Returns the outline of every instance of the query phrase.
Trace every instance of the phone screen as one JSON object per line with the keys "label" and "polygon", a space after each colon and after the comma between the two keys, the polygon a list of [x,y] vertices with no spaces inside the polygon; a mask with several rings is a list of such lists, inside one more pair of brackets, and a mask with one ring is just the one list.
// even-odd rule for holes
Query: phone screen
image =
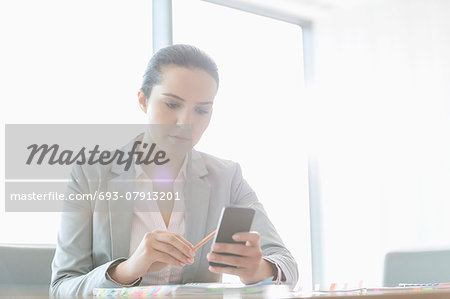
{"label": "phone screen", "polygon": [[[221,214],[218,225],[217,232],[213,241],[213,243],[218,242],[224,243],[228,243],[245,244],[245,242],[235,242],[232,238],[233,234],[240,232],[249,232],[252,224],[255,212],[254,208],[242,207],[236,207],[224,207]],[[211,262],[208,263],[213,266],[230,267],[234,267],[229,265]],[[235,254],[221,253],[217,253],[215,254],[233,255]]]}

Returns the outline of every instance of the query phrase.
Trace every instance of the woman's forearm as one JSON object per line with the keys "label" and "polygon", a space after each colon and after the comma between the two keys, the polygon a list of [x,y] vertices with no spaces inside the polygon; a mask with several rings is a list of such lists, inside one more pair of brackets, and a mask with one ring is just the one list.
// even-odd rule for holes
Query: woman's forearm
{"label": "woman's forearm", "polygon": [[127,260],[120,263],[114,267],[108,270],[108,273],[110,276],[114,281],[123,285],[129,285],[135,282],[140,277],[135,277],[135,276],[129,267],[129,263],[126,262],[129,260]]}

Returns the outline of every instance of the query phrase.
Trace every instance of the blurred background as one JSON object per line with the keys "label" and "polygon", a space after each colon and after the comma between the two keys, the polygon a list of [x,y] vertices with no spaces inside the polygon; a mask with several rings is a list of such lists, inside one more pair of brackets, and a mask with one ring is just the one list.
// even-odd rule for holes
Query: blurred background
{"label": "blurred background", "polygon": [[[450,209],[450,2],[446,0],[291,0],[267,1],[245,0],[186,0],[82,1],[20,0],[0,2],[0,110],[1,130],[0,165],[5,165],[4,144],[5,124],[123,124],[144,122],[144,115],[138,107],[137,95],[145,67],[153,52],[167,43],[188,43],[198,46],[212,56],[218,65],[221,82],[214,106],[213,120],[196,149],[241,163],[244,176],[256,192],[283,239],[299,263],[300,287],[309,288],[334,282],[371,285],[382,285],[384,254],[397,250],[449,249]],[[55,244],[59,218],[59,213],[4,213],[4,196],[0,196],[0,244]],[[6,174],[2,170],[0,178],[4,183]],[[0,194],[5,194],[1,183]]]}

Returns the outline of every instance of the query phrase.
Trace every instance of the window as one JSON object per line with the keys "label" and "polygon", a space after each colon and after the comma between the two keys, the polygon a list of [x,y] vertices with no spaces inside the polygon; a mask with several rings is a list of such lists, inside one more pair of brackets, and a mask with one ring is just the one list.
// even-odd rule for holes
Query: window
{"label": "window", "polygon": [[[130,2],[104,0],[98,1],[58,1],[47,0],[39,1],[23,0],[2,2],[0,9],[0,28],[2,28],[2,48],[0,77],[2,82],[1,95],[1,140],[5,140],[4,124],[63,123],[140,123],[141,115],[136,96],[146,64],[151,56],[151,2],[142,0]],[[2,209],[0,211],[0,243],[55,243],[58,226],[59,213],[4,213],[4,183],[0,187]],[[4,165],[4,146],[0,150],[0,165]],[[5,178],[3,171],[0,175],[3,183]]]}
{"label": "window", "polygon": [[307,185],[307,152],[305,138],[306,134],[304,86],[302,56],[302,31],[299,26],[241,11],[201,1],[173,1],[173,42],[193,44],[210,54],[219,66],[220,84],[218,94],[215,99],[213,116],[209,128],[196,148],[219,157],[236,161],[242,166],[244,177],[255,191],[287,246],[291,250],[299,264],[301,284],[311,285],[308,190]]}

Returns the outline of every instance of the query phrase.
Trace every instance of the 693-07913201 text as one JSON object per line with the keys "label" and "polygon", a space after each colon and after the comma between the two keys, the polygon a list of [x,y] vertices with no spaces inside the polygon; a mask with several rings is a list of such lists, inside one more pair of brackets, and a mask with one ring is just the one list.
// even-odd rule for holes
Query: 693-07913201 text
{"label": "693-07913201 text", "polygon": [[10,193],[10,201],[48,201],[81,200],[86,200],[90,201],[95,200],[120,200],[124,199],[128,201],[159,200],[166,201],[176,200],[174,201],[180,200],[179,192],[144,192],[132,191],[121,194],[118,192],[111,192],[95,191],[94,193],[78,194],[68,194],[67,196],[63,193],[56,192],[38,193],[34,192],[28,193]]}

